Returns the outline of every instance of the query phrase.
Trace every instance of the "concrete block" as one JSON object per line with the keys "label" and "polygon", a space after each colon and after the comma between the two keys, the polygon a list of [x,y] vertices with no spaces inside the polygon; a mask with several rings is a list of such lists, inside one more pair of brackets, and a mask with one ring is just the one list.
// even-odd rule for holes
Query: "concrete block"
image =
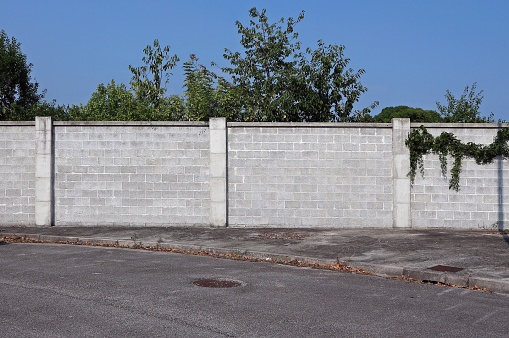
{"label": "concrete block", "polygon": [[220,203],[225,202],[226,198],[226,182],[224,179],[218,178],[211,178],[210,181],[210,185],[211,189],[210,194],[210,198],[211,202]]}
{"label": "concrete block", "polygon": [[36,225],[45,226],[53,225],[53,191],[52,187],[53,171],[53,163],[52,158],[53,154],[52,125],[51,117],[36,117],[36,136],[35,183],[35,221]]}
{"label": "concrete block", "polygon": [[226,182],[227,164],[226,158],[227,146],[227,141],[226,120],[223,118],[213,118],[209,120],[210,159],[209,157],[210,171],[210,215],[209,220],[211,225],[218,226],[227,226],[227,197],[226,192],[227,186]]}
{"label": "concrete block", "polygon": [[226,153],[226,124],[224,119],[210,119],[210,153]]}

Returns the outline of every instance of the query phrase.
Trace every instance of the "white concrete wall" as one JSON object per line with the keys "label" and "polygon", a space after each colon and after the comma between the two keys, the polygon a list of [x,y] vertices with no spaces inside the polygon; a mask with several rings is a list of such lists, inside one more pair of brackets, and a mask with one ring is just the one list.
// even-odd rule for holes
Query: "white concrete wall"
{"label": "white concrete wall", "polygon": [[36,119],[35,131],[36,139],[35,146],[36,150],[35,159],[35,224],[39,226],[49,226],[53,224],[53,175],[53,134],[52,121],[50,117],[41,117]]}
{"label": "white concrete wall", "polygon": [[64,123],[55,125],[55,225],[139,225],[208,224],[209,220],[210,197],[209,184],[209,130],[207,124],[192,124],[188,123],[168,125],[161,123],[146,124],[142,123],[116,124],[72,124]]}
{"label": "white concrete wall", "polygon": [[210,214],[209,216],[210,224],[214,226],[225,226],[228,224],[227,207],[227,144],[226,120],[223,118],[211,118],[209,122],[210,146]]}
{"label": "white concrete wall", "polygon": [[392,129],[391,125],[329,124],[261,124],[231,123],[229,127],[228,143],[229,225],[300,227],[389,227],[393,226],[392,171]]}
{"label": "white concrete wall", "polygon": [[0,122],[0,224],[7,225],[33,225],[35,222],[35,122]]}
{"label": "white concrete wall", "polygon": [[[403,145],[409,130],[420,126],[400,119],[391,124],[297,123],[225,123],[224,119],[213,119],[209,122],[59,122],[38,118],[37,122],[0,122],[0,225],[109,225],[158,226],[181,225],[308,227],[400,227],[426,228],[435,227],[500,229],[509,217],[509,170],[509,164],[505,159],[483,167],[470,160],[464,160],[459,192],[448,190],[448,181],[441,174],[437,156],[430,155],[425,158],[425,178],[418,176],[412,188],[406,175],[408,168],[408,149]],[[443,131],[452,132],[464,141],[491,143],[499,127],[495,124],[426,124],[427,129],[436,136]]]}
{"label": "white concrete wall", "polygon": [[[509,218],[509,164],[507,160],[495,160],[494,164],[484,165],[477,165],[473,159],[464,159],[460,179],[460,192],[449,190],[449,184],[447,178],[442,175],[438,155],[427,155],[424,160],[425,174],[423,179],[418,172],[411,193],[412,226],[416,228],[436,227],[480,229],[498,229],[500,221],[506,223]],[[429,132],[435,136],[443,132],[451,132],[464,142],[471,142],[488,144],[492,143],[498,129],[496,124],[473,124],[463,125],[441,124],[425,124]],[[449,157],[448,164],[449,171],[452,167],[453,160]],[[412,124],[412,127],[417,127],[421,124]]]}

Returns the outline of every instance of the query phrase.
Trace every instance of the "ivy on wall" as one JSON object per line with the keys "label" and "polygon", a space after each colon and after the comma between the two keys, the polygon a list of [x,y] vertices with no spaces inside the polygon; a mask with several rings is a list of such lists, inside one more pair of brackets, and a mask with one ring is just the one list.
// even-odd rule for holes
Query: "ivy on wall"
{"label": "ivy on wall", "polygon": [[425,127],[423,126],[411,131],[405,143],[410,151],[410,171],[408,175],[413,185],[418,168],[424,178],[423,156],[429,154],[435,154],[439,156],[440,164],[442,173],[447,177],[447,157],[451,156],[453,160],[449,182],[449,189],[459,191],[459,180],[462,167],[462,162],[463,158],[473,158],[477,164],[488,164],[493,162],[498,156],[509,157],[509,149],[507,142],[509,139],[509,128],[503,128],[498,131],[493,143],[487,145],[472,143],[474,142],[462,143],[454,134],[447,132],[442,132],[439,136],[435,137],[429,133]]}

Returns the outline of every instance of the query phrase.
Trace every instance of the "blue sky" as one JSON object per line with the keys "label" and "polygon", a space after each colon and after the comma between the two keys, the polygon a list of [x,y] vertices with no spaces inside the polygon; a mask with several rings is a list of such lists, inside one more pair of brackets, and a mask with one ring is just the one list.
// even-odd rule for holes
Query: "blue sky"
{"label": "blue sky", "polygon": [[272,23],[282,17],[297,17],[301,10],[305,10],[305,18],[297,27],[303,47],[315,47],[318,38],[329,44],[346,45],[345,55],[351,59],[350,66],[367,70],[360,81],[369,89],[356,107],[360,109],[377,100],[380,104],[373,114],[388,106],[405,105],[427,109],[436,109],[436,100],[445,103],[444,94],[448,88],[458,98],[465,87],[477,81],[477,88],[485,91],[481,111],[486,115],[493,111],[496,119],[509,120],[509,108],[506,100],[509,95],[509,0],[385,0],[349,0],[320,0],[310,1],[296,0],[258,1],[224,0],[218,1],[202,0],[184,1],[126,0],[122,1],[100,0],[77,1],[71,0],[0,0],[0,28],[20,42],[22,50],[33,65],[32,75],[47,91],[46,100],[54,99],[61,104],[73,104],[86,103],[98,84],[114,81],[128,84],[131,74],[127,66],[141,66],[142,50],[156,38],[164,45],[171,45],[171,53],[176,53],[181,60],[168,86],[169,93],[181,93],[183,81],[182,63],[194,52],[205,66],[214,60],[221,66],[228,65],[222,56],[225,48],[241,52],[235,21],[249,22],[248,10],[252,7],[265,8]]}

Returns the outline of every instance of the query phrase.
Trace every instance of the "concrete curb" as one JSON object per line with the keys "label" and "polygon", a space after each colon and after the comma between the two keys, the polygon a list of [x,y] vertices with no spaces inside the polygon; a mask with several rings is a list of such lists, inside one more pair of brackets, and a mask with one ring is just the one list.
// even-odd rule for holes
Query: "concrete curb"
{"label": "concrete curb", "polygon": [[362,273],[383,277],[398,278],[405,278],[423,282],[439,283],[464,288],[485,290],[497,293],[509,294],[509,279],[499,280],[472,276],[467,273],[456,273],[440,272],[393,265],[386,265],[367,263],[358,263],[342,262],[334,260],[292,255],[276,254],[265,252],[252,251],[238,248],[220,248],[189,244],[162,242],[146,242],[139,240],[117,240],[109,238],[100,238],[48,235],[9,233],[1,233],[0,244],[8,237],[19,238],[47,243],[101,246],[106,246],[135,249],[150,249],[175,250],[175,253],[190,254],[208,253],[217,257],[253,259],[259,261],[264,261],[299,266],[319,266],[323,267],[336,266],[341,267],[347,271]]}
{"label": "concrete curb", "polygon": [[470,275],[459,275],[451,273],[430,271],[431,270],[419,270],[408,268],[403,270],[403,275],[407,278],[409,278],[421,281],[440,283],[450,285],[467,288],[471,288],[470,281]]}
{"label": "concrete curb", "polygon": [[509,280],[498,280],[486,278],[482,278],[472,277],[470,279],[470,284],[472,287],[476,287],[478,288],[491,290],[491,291],[499,293],[509,294]]}
{"label": "concrete curb", "polygon": [[374,275],[382,277],[402,277],[404,274],[404,268],[400,266],[388,265],[375,264],[369,263],[352,263],[349,265],[356,269],[361,269],[366,271]]}

